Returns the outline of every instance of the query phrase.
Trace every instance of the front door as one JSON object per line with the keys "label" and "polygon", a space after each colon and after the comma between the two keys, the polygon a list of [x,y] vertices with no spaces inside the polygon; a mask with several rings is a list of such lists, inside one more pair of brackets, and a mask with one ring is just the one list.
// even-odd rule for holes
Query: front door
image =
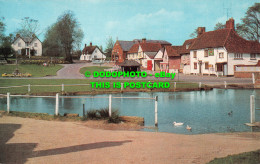
{"label": "front door", "polygon": [[147,60],[147,70],[152,70],[153,64],[152,65],[152,60]]}

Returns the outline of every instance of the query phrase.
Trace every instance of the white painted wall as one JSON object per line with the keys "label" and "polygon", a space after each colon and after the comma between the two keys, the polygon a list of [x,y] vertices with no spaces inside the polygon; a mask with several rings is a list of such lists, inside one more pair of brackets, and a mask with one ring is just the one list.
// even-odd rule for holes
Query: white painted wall
{"label": "white painted wall", "polygon": [[[227,51],[222,47],[218,48],[214,48],[214,56],[212,56],[204,57],[204,49],[195,50],[197,51],[197,58],[194,58],[194,50],[191,50],[190,53],[190,73],[199,73],[199,61],[202,61],[201,72],[203,74],[216,74],[216,63],[219,62],[217,63],[223,62],[227,62]],[[210,66],[211,64],[213,68],[205,69],[205,62],[208,62]],[[224,53],[224,58],[219,58],[219,53],[222,52]],[[195,61],[197,64],[197,69],[194,69],[194,65]]]}
{"label": "white painted wall", "polygon": [[162,59],[163,57],[163,51],[161,50],[159,50],[154,58],[155,59]]}
{"label": "white painted wall", "polygon": [[260,57],[259,53],[257,56],[256,54],[256,60],[254,60],[250,59],[250,54],[243,54],[243,59],[235,59],[234,56],[236,54],[232,53],[229,53],[228,56],[228,75],[234,75],[234,66],[237,65],[256,65],[258,61],[259,59],[260,61]]}
{"label": "white painted wall", "polygon": [[[42,43],[36,38],[35,37],[31,43],[31,45],[30,49],[33,49],[37,51],[38,52],[34,55],[37,56],[42,56]],[[36,42],[37,45],[35,45]]]}
{"label": "white painted wall", "polygon": [[[36,38],[34,38],[32,42],[27,45],[26,44],[21,38],[17,38],[12,45],[13,49],[18,52],[20,50],[21,52],[21,49],[25,48],[29,48],[30,50],[33,49],[37,51],[38,52],[34,55],[37,56],[42,56],[42,43]],[[18,46],[19,44],[20,42],[20,47]],[[37,46],[35,44],[36,42]]]}
{"label": "white painted wall", "polygon": [[106,56],[99,50],[100,49],[96,47],[92,54],[83,54],[80,56],[80,60],[82,60],[93,61],[96,55],[96,59],[99,60],[103,60],[101,59],[105,60],[106,58]]}

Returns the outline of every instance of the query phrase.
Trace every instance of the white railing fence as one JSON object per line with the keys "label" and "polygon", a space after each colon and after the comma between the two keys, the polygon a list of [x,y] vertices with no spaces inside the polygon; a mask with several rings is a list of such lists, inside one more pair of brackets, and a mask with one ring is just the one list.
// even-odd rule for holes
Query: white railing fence
{"label": "white railing fence", "polygon": [[[141,97],[112,97],[111,93],[109,96],[110,97],[100,97],[94,96],[96,97],[90,96],[60,96],[58,92],[56,95],[57,96],[42,96],[24,95],[12,95],[9,93],[5,94],[0,94],[0,96],[6,96],[7,98],[7,113],[10,113],[10,102],[11,97],[18,97],[35,98],[55,98],[56,100],[54,113],[55,115],[59,115],[59,99],[62,98],[68,98],[73,99],[71,98],[78,99],[83,99],[81,98],[88,99],[108,99],[109,101],[109,105],[108,103],[109,109],[109,117],[113,116],[112,115],[112,99],[145,99],[154,100],[155,102],[154,106],[155,116],[155,125],[157,128],[158,124],[158,96],[153,97],[155,98]],[[83,117],[85,114],[85,109],[84,111],[85,106],[83,104]]]}

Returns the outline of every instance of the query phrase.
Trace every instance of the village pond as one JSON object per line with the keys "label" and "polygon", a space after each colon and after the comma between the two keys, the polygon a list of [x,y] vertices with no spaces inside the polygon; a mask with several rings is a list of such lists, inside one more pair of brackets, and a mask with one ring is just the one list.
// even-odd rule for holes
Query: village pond
{"label": "village pond", "polygon": [[[145,128],[144,131],[154,131],[187,134],[222,133],[229,132],[260,131],[260,129],[249,127],[243,124],[250,122],[250,95],[255,95],[256,99],[256,108],[260,108],[260,90],[230,89],[215,89],[208,91],[175,92],[136,92],[112,94],[112,97],[148,97],[152,98],[158,95],[158,129],[152,128]],[[154,100],[150,99],[112,99],[112,109],[119,109],[120,115],[129,116],[137,116],[144,117],[146,127],[154,127]],[[86,110],[98,109],[108,107],[108,94],[101,95],[87,95],[84,97],[105,97],[103,98],[60,98],[59,103],[59,114],[70,113],[78,113],[82,116],[82,104],[85,104]],[[17,111],[54,114],[55,106],[55,98],[37,98],[11,97],[11,111]],[[6,109],[6,98],[0,98],[1,110]],[[260,111],[256,109],[256,121],[260,121]],[[183,126],[174,126],[173,122],[184,122]],[[191,127],[192,131],[185,130],[187,125]]]}

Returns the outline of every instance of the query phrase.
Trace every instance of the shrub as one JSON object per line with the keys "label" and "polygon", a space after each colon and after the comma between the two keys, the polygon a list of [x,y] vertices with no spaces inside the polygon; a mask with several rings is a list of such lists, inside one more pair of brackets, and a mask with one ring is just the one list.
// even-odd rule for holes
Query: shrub
{"label": "shrub", "polygon": [[113,111],[112,110],[112,115],[113,116],[109,117],[108,122],[111,123],[120,123],[121,121],[119,115],[119,111],[117,110]]}
{"label": "shrub", "polygon": [[98,112],[100,116],[100,117],[104,119],[109,117],[109,109],[107,108],[100,108],[102,109],[98,110]]}
{"label": "shrub", "polygon": [[97,110],[91,110],[87,111],[87,118],[90,119],[98,119]]}

